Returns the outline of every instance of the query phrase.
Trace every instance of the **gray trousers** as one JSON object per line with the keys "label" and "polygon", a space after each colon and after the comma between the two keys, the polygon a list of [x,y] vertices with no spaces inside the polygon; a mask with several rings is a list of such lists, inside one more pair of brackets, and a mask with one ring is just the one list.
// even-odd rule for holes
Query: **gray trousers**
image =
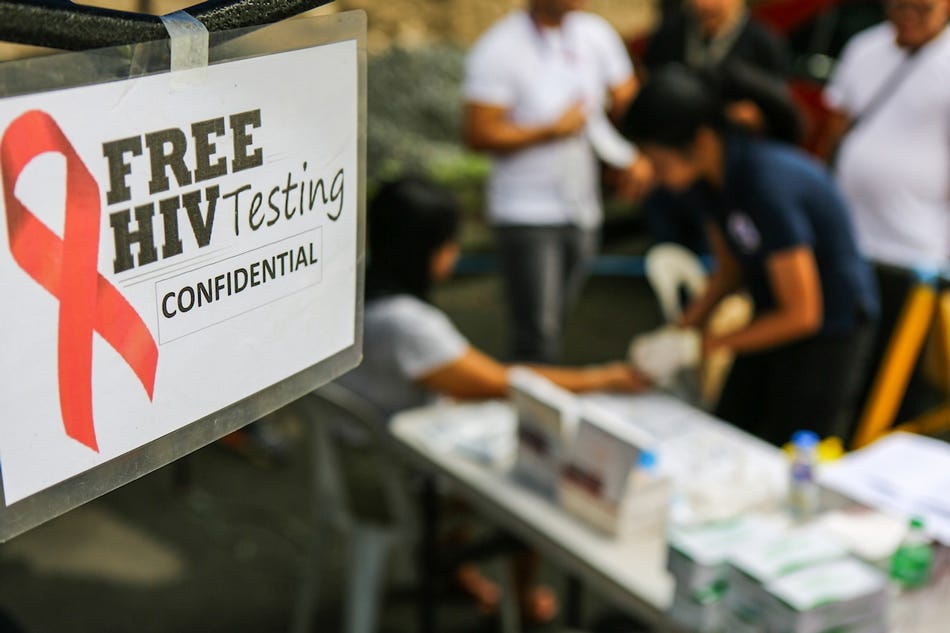
{"label": "gray trousers", "polygon": [[577,302],[588,274],[590,265],[599,248],[599,231],[582,229],[572,225],[557,226],[502,226],[494,229],[507,301],[509,321],[510,360],[518,362],[554,363],[560,361],[562,336],[566,317]]}

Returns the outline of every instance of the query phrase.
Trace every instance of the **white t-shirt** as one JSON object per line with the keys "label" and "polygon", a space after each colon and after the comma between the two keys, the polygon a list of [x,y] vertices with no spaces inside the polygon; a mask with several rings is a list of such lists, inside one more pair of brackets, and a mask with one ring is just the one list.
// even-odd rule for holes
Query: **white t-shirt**
{"label": "white t-shirt", "polygon": [[419,385],[415,381],[461,358],[469,348],[469,344],[443,312],[433,306],[409,295],[397,295],[369,301],[365,306],[364,329],[364,356],[361,365],[338,380],[341,384],[367,400],[388,415],[429,403],[436,396]]}
{"label": "white t-shirt", "polygon": [[[485,33],[472,49],[467,59],[464,95],[467,102],[504,107],[515,124],[534,126],[553,123],[572,105],[583,99],[592,117],[602,117],[609,89],[629,81],[634,70],[620,37],[604,19],[586,12],[573,12],[566,15],[560,28],[539,28],[526,11],[516,11],[504,18]],[[602,219],[598,172],[593,146],[583,133],[574,137],[548,142],[507,155],[493,157],[493,168],[488,187],[488,216],[494,225],[553,225],[574,224],[587,228],[598,227]]]}
{"label": "white t-shirt", "polygon": [[[877,261],[908,267],[944,265],[950,252],[950,32],[950,27],[903,67],[907,74],[879,107],[847,135],[839,151],[836,176],[851,209],[860,245],[867,255]],[[829,106],[858,118],[881,87],[907,59],[907,52],[897,46],[893,26],[888,22],[859,34],[848,45],[825,94]]]}

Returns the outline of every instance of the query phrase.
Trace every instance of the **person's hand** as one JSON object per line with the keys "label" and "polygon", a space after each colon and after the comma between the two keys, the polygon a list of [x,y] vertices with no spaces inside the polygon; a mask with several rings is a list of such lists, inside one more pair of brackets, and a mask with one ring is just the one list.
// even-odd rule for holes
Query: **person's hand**
{"label": "person's hand", "polygon": [[617,195],[625,200],[632,201],[640,200],[652,189],[654,182],[654,172],[652,164],[645,156],[639,155],[633,163],[620,173],[617,189]]}
{"label": "person's hand", "polygon": [[667,385],[684,370],[692,370],[700,365],[702,358],[702,344],[701,335],[698,330],[671,326],[664,326],[656,330],[638,335],[632,340],[628,350],[628,359],[631,365],[658,385]]}
{"label": "person's hand", "polygon": [[702,349],[703,357],[706,358],[719,351],[725,349],[725,347],[721,338],[714,335],[707,331],[703,334],[702,345]]}
{"label": "person's hand", "polygon": [[637,393],[647,391],[654,386],[650,379],[626,362],[613,362],[598,367],[597,370],[601,375],[604,384],[605,390],[610,391],[629,393]]}
{"label": "person's hand", "polygon": [[765,117],[760,108],[752,100],[743,100],[726,105],[726,115],[730,122],[747,130],[759,133],[765,131],[766,127]]}
{"label": "person's hand", "polygon": [[558,138],[573,136],[581,131],[585,125],[587,120],[587,108],[583,101],[578,101],[567,109],[551,127],[551,132],[553,137]]}

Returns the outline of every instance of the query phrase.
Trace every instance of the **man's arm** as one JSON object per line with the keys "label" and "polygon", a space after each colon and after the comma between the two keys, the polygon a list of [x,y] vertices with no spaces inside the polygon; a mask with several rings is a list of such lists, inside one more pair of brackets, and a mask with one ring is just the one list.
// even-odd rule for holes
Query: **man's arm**
{"label": "man's arm", "polygon": [[609,88],[610,104],[610,117],[612,121],[618,122],[626,111],[636,95],[640,87],[640,83],[636,75],[632,75],[625,81]]}
{"label": "man's arm", "polygon": [[522,126],[510,121],[508,108],[478,103],[466,103],[464,113],[464,137],[466,143],[472,150],[503,154],[513,152],[556,139],[572,136],[580,132],[586,121],[585,106],[581,103],[576,103],[565,111],[558,120],[549,125],[529,126]]}
{"label": "man's arm", "polygon": [[692,327],[703,328],[717,305],[724,298],[741,287],[742,277],[741,270],[737,261],[729,249],[724,237],[718,228],[710,222],[707,226],[707,232],[712,252],[716,262],[716,269],[710,278],[705,293],[689,305],[679,324],[683,327]]}
{"label": "man's arm", "polygon": [[820,278],[812,249],[806,246],[801,246],[773,254],[766,263],[770,283],[776,304],[773,310],[755,319],[746,327],[734,333],[718,338],[707,338],[705,345],[707,351],[723,348],[739,353],[757,352],[801,339],[816,333],[820,329],[823,318],[823,308]]}
{"label": "man's arm", "polygon": [[837,148],[852,125],[852,119],[848,114],[840,110],[831,109],[820,132],[816,147],[816,155],[827,163],[831,161]]}

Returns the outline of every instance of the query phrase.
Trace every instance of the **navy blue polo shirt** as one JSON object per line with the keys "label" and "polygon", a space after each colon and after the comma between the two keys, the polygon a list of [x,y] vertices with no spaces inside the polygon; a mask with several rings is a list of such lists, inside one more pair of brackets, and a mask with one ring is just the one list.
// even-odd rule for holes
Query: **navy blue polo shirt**
{"label": "navy blue polo shirt", "polygon": [[753,298],[757,313],[765,312],[776,306],[767,269],[767,261],[773,254],[804,246],[813,250],[820,278],[824,308],[821,334],[847,333],[859,320],[877,318],[879,311],[877,287],[869,264],[859,252],[845,202],[825,168],[798,149],[737,134],[725,136],[725,177],[722,191],[703,184],[696,191],[706,212],[719,227],[742,270],[745,284]]}

